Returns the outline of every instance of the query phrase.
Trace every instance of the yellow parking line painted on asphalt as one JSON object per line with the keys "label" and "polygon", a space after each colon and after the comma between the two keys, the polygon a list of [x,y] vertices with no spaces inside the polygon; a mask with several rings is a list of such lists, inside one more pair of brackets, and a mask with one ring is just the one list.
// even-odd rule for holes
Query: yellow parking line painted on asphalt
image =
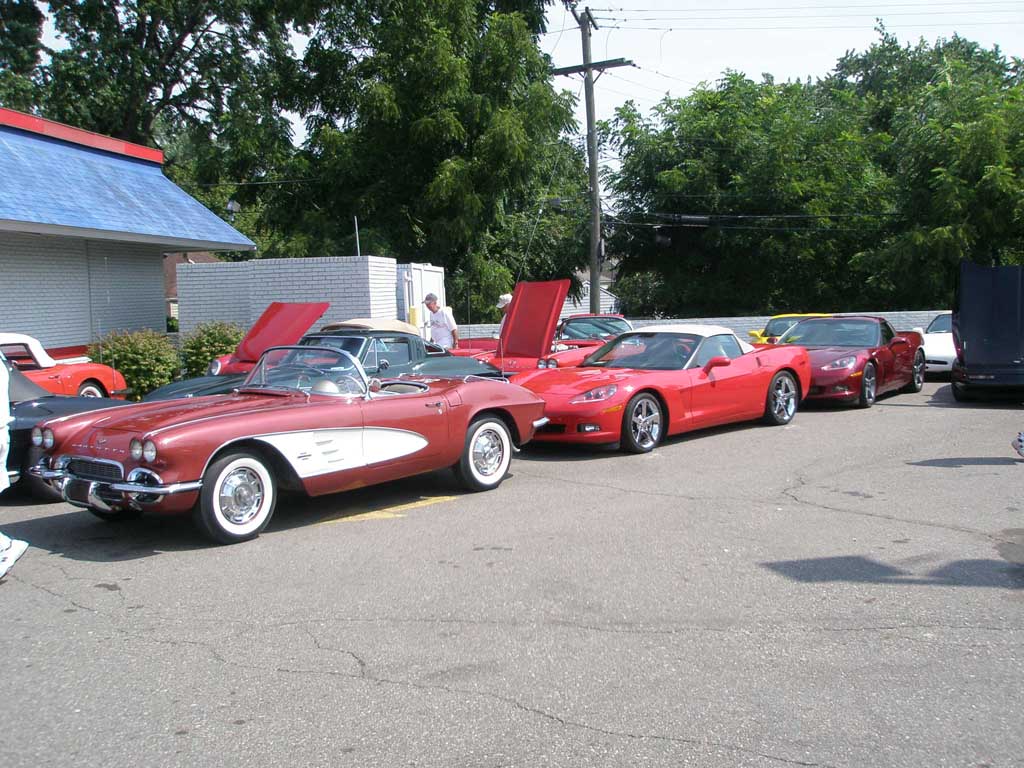
{"label": "yellow parking line painted on asphalt", "polygon": [[458,496],[435,496],[433,497],[424,497],[417,501],[392,506],[360,513],[350,514],[324,521],[320,525],[327,524],[370,520],[404,518],[403,512],[455,500]]}

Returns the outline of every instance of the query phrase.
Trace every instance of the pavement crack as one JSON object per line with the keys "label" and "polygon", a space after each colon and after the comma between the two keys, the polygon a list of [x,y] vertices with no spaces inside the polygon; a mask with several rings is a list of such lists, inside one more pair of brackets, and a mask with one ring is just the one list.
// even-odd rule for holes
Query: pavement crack
{"label": "pavement crack", "polygon": [[308,635],[317,649],[334,653],[340,653],[348,656],[356,662],[359,670],[358,678],[367,678],[367,663],[357,654],[353,651],[346,649],[336,648],[323,644],[309,626],[307,622],[299,625],[302,630]]}

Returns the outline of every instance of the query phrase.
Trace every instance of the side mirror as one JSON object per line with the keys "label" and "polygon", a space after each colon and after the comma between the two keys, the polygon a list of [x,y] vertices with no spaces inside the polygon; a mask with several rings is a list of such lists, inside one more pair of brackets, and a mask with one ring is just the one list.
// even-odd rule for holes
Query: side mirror
{"label": "side mirror", "polygon": [[719,367],[727,366],[731,364],[730,358],[723,356],[716,356],[707,361],[703,369],[706,375],[708,373],[713,369]]}
{"label": "side mirror", "polygon": [[747,332],[749,337],[756,338],[760,338],[761,336],[761,331],[757,330],[750,330]]}
{"label": "side mirror", "polygon": [[386,370],[391,366],[388,360],[382,358],[379,362],[378,368],[382,371]]}

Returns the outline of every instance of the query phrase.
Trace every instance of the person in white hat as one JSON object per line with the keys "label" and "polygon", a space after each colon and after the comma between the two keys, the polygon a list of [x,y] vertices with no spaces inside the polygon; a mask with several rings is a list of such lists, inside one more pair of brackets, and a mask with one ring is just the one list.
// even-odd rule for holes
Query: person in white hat
{"label": "person in white hat", "polygon": [[445,349],[457,348],[459,344],[458,328],[450,308],[439,306],[437,296],[429,292],[423,300],[428,310],[432,341]]}
{"label": "person in white hat", "polygon": [[500,295],[495,306],[502,311],[502,316],[499,327],[499,336],[503,329],[512,299],[512,294],[508,293],[505,293]]}
{"label": "person in white hat", "polygon": [[[9,375],[4,357],[0,353],[0,492],[4,491],[9,485],[6,465],[9,446],[9,423],[14,420],[11,414],[9,392]],[[4,576],[18,558],[27,550],[28,544],[23,541],[10,539],[0,532],[0,579]]]}

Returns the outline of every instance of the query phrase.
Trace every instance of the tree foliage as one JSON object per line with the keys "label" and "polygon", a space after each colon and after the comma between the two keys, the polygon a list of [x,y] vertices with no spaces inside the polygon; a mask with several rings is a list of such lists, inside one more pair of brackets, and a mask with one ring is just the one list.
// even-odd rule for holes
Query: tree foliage
{"label": "tree foliage", "polygon": [[628,104],[607,128],[608,140],[622,152],[623,164],[608,180],[622,204],[612,239],[622,264],[620,289],[646,313],[675,315],[938,306],[951,302],[956,264],[964,258],[993,263],[1019,260],[1024,242],[1023,118],[1020,63],[958,37],[931,45],[902,46],[883,30],[879,42],[863,53],[847,53],[829,76],[816,82],[775,84],[769,77],[759,83],[734,72],[682,99],[666,99],[647,117]]}

